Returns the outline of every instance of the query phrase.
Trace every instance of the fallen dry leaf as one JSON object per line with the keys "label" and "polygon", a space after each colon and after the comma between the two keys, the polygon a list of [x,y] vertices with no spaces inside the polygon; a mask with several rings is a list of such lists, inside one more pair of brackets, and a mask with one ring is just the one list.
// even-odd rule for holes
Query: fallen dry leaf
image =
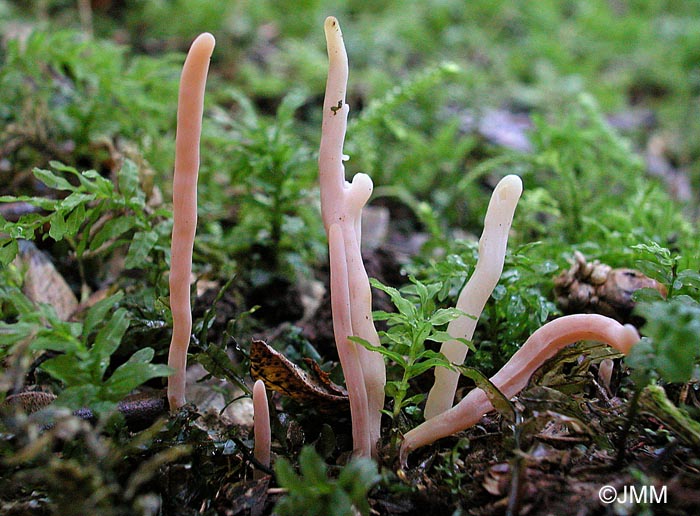
{"label": "fallen dry leaf", "polygon": [[292,362],[283,355],[262,341],[254,340],[250,349],[251,375],[254,380],[260,379],[264,381],[266,387],[292,399],[297,402],[304,405],[311,405],[322,413],[335,413],[349,410],[349,404],[347,394],[345,390],[331,381],[328,374],[322,370],[312,359],[305,360],[312,370],[308,373]]}
{"label": "fallen dry leaf", "polygon": [[53,306],[58,317],[62,320],[68,320],[78,307],[78,300],[63,277],[56,269],[50,259],[32,243],[28,241],[21,241],[20,250],[15,260],[17,265],[25,270],[23,292],[33,303],[44,303]]}

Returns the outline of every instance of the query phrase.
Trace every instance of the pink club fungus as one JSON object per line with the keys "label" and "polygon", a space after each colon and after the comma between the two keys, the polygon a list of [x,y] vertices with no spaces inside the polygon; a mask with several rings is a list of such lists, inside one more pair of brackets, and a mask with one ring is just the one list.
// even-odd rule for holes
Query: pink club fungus
{"label": "pink club fungus", "polygon": [[[479,256],[474,272],[460,294],[456,306],[460,310],[466,314],[452,321],[447,328],[449,335],[456,338],[472,339],[478,319],[487,301],[497,284],[501,275],[505,259],[508,237],[517,203],[522,193],[522,181],[517,175],[508,175],[499,182],[493,192],[486,213],[482,235],[479,242]],[[435,382],[428,395],[424,413],[426,419],[430,419],[452,407],[459,377],[459,372],[440,367],[435,369]],[[452,340],[442,344],[440,351],[452,363],[461,365],[465,359],[468,349],[462,342]]]}
{"label": "pink club fungus", "polygon": [[381,413],[384,403],[385,367],[382,356],[348,340],[348,336],[357,336],[378,347],[379,339],[371,317],[371,290],[360,252],[361,232],[361,211],[371,195],[373,187],[371,179],[365,174],[357,174],[350,183],[345,180],[343,147],[349,109],[345,99],[348,74],[348,61],[338,20],[328,16],[324,25],[329,61],[329,68],[323,108],[322,131],[319,155],[319,164],[322,218],[329,239],[331,275],[331,293],[335,339],[349,393],[352,416],[354,447],[356,455],[375,456],[380,434]]}
{"label": "pink club fungus", "polygon": [[[630,325],[623,325],[611,318],[595,314],[578,314],[561,317],[546,324],[533,333],[497,374],[492,377],[491,381],[507,398],[511,398],[522,390],[535,370],[565,346],[581,340],[596,340],[607,344],[626,355],[633,345],[639,341],[640,337],[636,329]],[[478,388],[473,390],[454,407],[423,423],[406,434],[400,450],[401,463],[405,465],[408,454],[412,451],[447,436],[466,429],[477,423],[483,415],[494,408],[483,390]]]}
{"label": "pink club fungus", "polygon": [[192,266],[192,255],[197,219],[197,182],[199,167],[199,149],[203,110],[204,93],[210,58],[215,45],[215,39],[210,33],[204,33],[197,37],[191,46],[182,70],[178,102],[175,163],[173,185],[173,227],[171,247],[170,292],[170,303],[173,321],[173,331],[167,364],[175,371],[168,379],[167,396],[171,412],[185,404],[186,371],[187,353],[191,333],[192,319],[190,301],[190,278]]}
{"label": "pink club fungus", "polygon": [[[254,432],[254,456],[257,462],[264,466],[269,468],[271,456],[271,432],[269,410],[267,396],[265,386],[263,380],[257,380],[254,385],[253,390]],[[256,469],[253,477],[257,479],[262,478],[265,474],[264,472]]]}

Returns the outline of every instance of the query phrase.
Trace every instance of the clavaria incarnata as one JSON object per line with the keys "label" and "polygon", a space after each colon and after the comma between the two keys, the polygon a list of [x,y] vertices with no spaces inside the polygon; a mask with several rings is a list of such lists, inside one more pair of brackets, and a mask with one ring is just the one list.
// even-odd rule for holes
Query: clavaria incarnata
{"label": "clavaria incarnata", "polygon": [[[379,339],[371,317],[371,290],[361,256],[361,213],[372,192],[373,184],[368,175],[356,174],[351,183],[345,180],[343,147],[349,109],[346,100],[348,61],[338,21],[328,16],[324,27],[330,60],[323,112],[319,163],[322,217],[329,241],[330,276],[334,334],[350,400],[354,451],[356,455],[376,457],[384,399],[385,367],[382,355],[355,344],[349,337],[359,337],[378,347]],[[173,188],[174,218],[170,281],[173,328],[169,364],[176,372],[168,379],[168,399],[172,411],[185,404],[185,366],[191,329],[190,290],[191,261],[196,222],[196,192],[203,99],[209,60],[214,46],[214,37],[203,33],[192,44],[183,69],[179,97],[175,173]],[[443,344],[441,351],[451,363],[462,364],[468,348],[457,339],[471,339],[478,319],[502,272],[508,235],[522,187],[520,178],[509,174],[496,186],[489,204],[479,245],[479,257],[474,273],[459,296],[457,308],[466,314],[453,321],[447,331],[456,339]],[[626,355],[639,338],[636,329],[604,316],[583,314],[562,317],[543,325],[490,381],[509,399],[524,389],[533,372],[563,347],[580,340],[603,341]],[[406,434],[401,445],[400,458],[403,465],[411,451],[476,424],[482,416],[493,408],[485,392],[477,387],[452,408],[459,372],[439,367],[435,372],[435,383],[429,394],[425,411],[427,420]],[[270,429],[267,399],[263,383],[259,379],[253,388],[255,457],[264,467],[270,464]]]}
{"label": "clavaria incarnata", "polygon": [[[552,357],[563,347],[581,340],[592,340],[606,343],[624,354],[628,353],[632,346],[641,339],[637,331],[632,325],[623,325],[611,318],[595,314],[578,314],[561,317],[545,324],[533,333],[497,374],[490,379],[506,398],[511,398],[520,392],[527,384],[530,377],[544,362]],[[408,453],[417,448],[431,443],[438,439],[468,428],[476,424],[485,413],[494,409],[483,389],[478,388],[473,390],[454,407],[423,423],[406,434],[402,443],[400,453],[401,462],[405,463]]]}
{"label": "clavaria incarnata", "polygon": [[[517,203],[522,192],[522,182],[518,176],[508,175],[501,180],[493,191],[484,222],[484,228],[479,243],[479,252],[478,259],[474,272],[458,297],[456,308],[466,313],[450,323],[446,329],[451,337],[471,340],[479,317],[487,301],[497,284],[504,265],[508,237]],[[459,372],[442,367],[435,369],[435,382],[428,395],[424,412],[426,419],[430,419],[452,407],[459,377]],[[440,351],[451,363],[460,365],[464,362],[468,349],[462,342],[451,340],[442,344]]]}
{"label": "clavaria incarnata", "polygon": [[322,219],[328,236],[331,279],[331,298],[335,339],[349,395],[353,430],[353,443],[355,454],[363,456],[375,456],[380,435],[381,413],[384,403],[385,367],[382,355],[351,342],[348,337],[357,336],[378,347],[379,339],[371,317],[371,290],[360,252],[361,232],[361,211],[371,195],[373,187],[371,179],[365,174],[356,174],[350,184],[345,180],[343,147],[349,109],[345,99],[348,74],[348,61],[338,20],[328,16],[324,25],[329,61],[329,68],[323,108],[322,131],[319,155],[319,163]]}
{"label": "clavaria incarnata", "polygon": [[[338,21],[330,16],[324,26],[329,54],[329,71],[323,110],[322,134],[319,161],[323,221],[328,235],[331,273],[331,292],[335,338],[350,397],[355,454],[374,456],[379,435],[385,373],[383,359],[379,354],[357,346],[347,338],[353,334],[377,346],[378,338],[370,317],[371,301],[368,280],[360,257],[360,214],[372,191],[372,180],[364,174],[357,174],[351,183],[345,182],[342,151],[349,108],[345,100],[348,71],[347,58]],[[494,190],[487,212],[479,248],[479,259],[474,273],[458,298],[457,308],[467,314],[450,323],[447,330],[456,339],[443,344],[441,351],[452,363],[462,364],[468,350],[458,339],[471,339],[479,316],[497,283],[503,268],[508,235],[517,202],[522,192],[522,183],[519,177],[511,175],[502,179]],[[571,315],[549,322],[534,333],[511,359],[490,381],[509,399],[524,388],[533,372],[563,347],[580,340],[596,340],[604,342],[625,353],[640,339],[636,329],[601,315]],[[446,368],[436,369],[436,380],[426,405],[426,421],[405,435],[400,452],[401,463],[405,463],[409,451],[472,426],[487,412],[493,409],[484,391],[475,389],[453,408],[452,404],[459,374]]]}
{"label": "clavaria incarnata", "polygon": [[[258,463],[269,468],[271,455],[271,432],[269,410],[265,386],[263,380],[257,380],[254,385],[253,390],[254,432],[254,456]],[[254,476],[257,479],[261,478],[266,474],[260,470],[256,470]]]}
{"label": "clavaria incarnata", "polygon": [[171,412],[185,404],[186,371],[187,355],[192,323],[190,300],[190,280],[193,248],[197,219],[197,182],[199,167],[199,149],[205,87],[210,58],[215,44],[214,36],[205,32],[196,38],[189,51],[182,70],[178,102],[175,163],[173,185],[173,226],[171,246],[170,300],[173,322],[173,331],[167,364],[175,371],[168,379],[167,396]]}

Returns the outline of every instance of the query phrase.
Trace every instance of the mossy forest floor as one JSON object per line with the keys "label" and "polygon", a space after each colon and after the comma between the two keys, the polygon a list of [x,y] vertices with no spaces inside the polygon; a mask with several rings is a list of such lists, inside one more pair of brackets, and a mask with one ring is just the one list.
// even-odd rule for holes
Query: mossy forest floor
{"label": "mossy forest floor", "polygon": [[[523,2],[514,0],[342,2],[67,0],[0,1],[0,515],[352,515],[700,515],[700,240],[697,225],[700,178],[700,12],[695,1],[596,0]],[[477,243],[490,193],[504,174],[520,174],[525,190],[516,211],[503,274],[479,321],[466,364],[491,377],[538,327],[568,312],[598,312],[636,325],[645,338],[628,358],[601,344],[582,341],[560,352],[535,373],[523,393],[474,427],[413,452],[404,468],[396,458],[401,434],[418,425],[433,371],[403,377],[402,366],[387,360],[388,388],[379,465],[353,462],[348,402],[343,395],[319,397],[316,382],[343,384],[332,332],[326,242],[320,216],[316,160],[327,63],[322,21],[330,14],[339,18],[350,60],[347,174],[366,172],[376,188],[363,216],[363,254],[368,274],[387,287],[373,290],[375,310],[395,313],[391,286],[422,316],[452,305],[477,262]],[[168,297],[172,179],[177,91],[184,53],[195,36],[206,30],[217,38],[207,86],[202,137],[197,239],[194,247],[188,405],[169,415],[163,397],[172,322]],[[288,393],[270,393],[274,468],[254,479],[251,377],[263,361],[281,374]],[[409,332],[377,315],[383,345],[402,356],[440,347],[423,340],[411,351]],[[582,272],[583,262],[607,267],[602,277]],[[392,406],[399,386],[408,388],[401,411]],[[457,398],[474,388],[474,381],[462,379]],[[278,353],[310,374],[297,376]],[[634,270],[631,282],[606,271]]]}

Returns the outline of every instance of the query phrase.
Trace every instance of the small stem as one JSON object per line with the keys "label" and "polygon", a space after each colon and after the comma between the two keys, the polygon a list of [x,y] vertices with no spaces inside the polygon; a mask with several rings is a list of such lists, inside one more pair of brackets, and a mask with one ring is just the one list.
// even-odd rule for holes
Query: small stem
{"label": "small stem", "polygon": [[671,280],[669,284],[666,299],[671,299],[674,294],[674,287],[677,276],[678,261],[674,260],[671,267]]}
{"label": "small stem", "polygon": [[400,414],[403,401],[407,393],[408,385],[410,378],[410,374],[409,372],[415,363],[417,357],[417,353],[416,351],[422,343],[417,342],[414,337],[410,346],[407,364],[403,372],[401,383],[402,386],[405,386],[405,390],[400,391],[399,395],[395,397],[393,414],[392,419],[396,419]]}
{"label": "small stem", "polygon": [[517,516],[519,513],[524,485],[522,472],[523,472],[524,462],[522,456],[516,455],[511,462],[511,478],[510,489],[506,511],[506,516]]}
{"label": "small stem", "polygon": [[[393,410],[392,419],[396,420],[399,416],[401,412],[402,404],[406,394],[406,390],[400,390],[397,395],[394,399],[394,406]],[[404,372],[401,382],[402,386],[406,384],[408,380],[407,369]]]}
{"label": "small stem", "polygon": [[78,9],[80,21],[81,26],[83,31],[91,38],[93,37],[93,16],[91,4],[89,0],[78,0]]}
{"label": "small stem", "polygon": [[618,437],[616,445],[617,449],[617,455],[614,466],[616,468],[620,468],[624,463],[626,452],[626,444],[633,422],[637,415],[638,411],[640,398],[643,388],[637,387],[632,398],[627,412],[625,424]]}
{"label": "small stem", "polygon": [[523,472],[525,464],[523,458],[520,438],[522,433],[523,419],[522,414],[517,408],[513,407],[514,409],[513,435],[514,439],[514,447],[515,455],[511,461],[511,479],[506,516],[518,516],[520,507],[525,483],[524,484]]}

